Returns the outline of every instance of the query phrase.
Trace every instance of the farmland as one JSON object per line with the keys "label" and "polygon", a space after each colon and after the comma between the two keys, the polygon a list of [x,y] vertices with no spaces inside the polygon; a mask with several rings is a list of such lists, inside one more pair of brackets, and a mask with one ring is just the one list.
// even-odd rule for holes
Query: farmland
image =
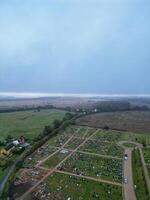
{"label": "farmland", "polygon": [[55,119],[62,119],[66,112],[64,111],[52,109],[44,109],[39,112],[35,111],[23,111],[7,113],[0,113],[0,141],[4,141],[7,136],[9,135],[13,137],[17,137],[17,138],[22,135],[28,139],[32,139],[35,137],[43,130],[44,126],[49,125],[51,125]]}
{"label": "farmland", "polygon": [[84,125],[96,127],[102,127],[107,126],[111,128],[112,129],[122,130],[127,131],[141,133],[150,133],[150,111],[126,111],[122,112],[116,112],[100,113],[91,115],[84,117],[81,118],[77,120],[77,123],[81,125]]}
{"label": "farmland", "polygon": [[[43,199],[51,200],[56,199],[60,200],[73,199],[96,199],[107,200],[109,199],[114,200],[118,199],[119,200],[123,199],[123,182],[124,170],[123,165],[125,161],[123,160],[124,148],[133,149],[138,144],[137,141],[143,141],[143,135],[129,132],[123,132],[111,130],[105,130],[83,126],[76,125],[72,125],[51,138],[42,146],[37,149],[32,155],[28,156],[24,162],[23,166],[17,174],[11,192],[11,197],[15,198],[20,197],[25,200],[36,199],[42,200]],[[139,183],[137,183],[137,188],[139,184],[146,184],[143,174],[140,174]],[[134,164],[134,168],[139,169],[139,158],[136,153],[136,158],[138,166]],[[142,195],[147,195],[147,190],[143,190],[139,197]],[[121,146],[123,139],[124,141],[125,147]],[[150,138],[150,135],[147,135],[147,142]],[[130,140],[135,142],[135,144],[129,143]]]}

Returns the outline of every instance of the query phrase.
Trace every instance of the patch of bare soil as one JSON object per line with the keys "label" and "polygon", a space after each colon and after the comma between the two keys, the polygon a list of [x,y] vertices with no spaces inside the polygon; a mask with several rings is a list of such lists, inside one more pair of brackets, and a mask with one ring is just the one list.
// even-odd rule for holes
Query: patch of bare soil
{"label": "patch of bare soil", "polygon": [[112,129],[123,130],[135,132],[140,133],[150,133],[150,111],[126,111],[122,112],[115,112],[101,113],[90,115],[83,117],[80,118],[76,121],[78,125],[85,125],[89,126],[98,127],[103,128],[101,127],[107,126]]}

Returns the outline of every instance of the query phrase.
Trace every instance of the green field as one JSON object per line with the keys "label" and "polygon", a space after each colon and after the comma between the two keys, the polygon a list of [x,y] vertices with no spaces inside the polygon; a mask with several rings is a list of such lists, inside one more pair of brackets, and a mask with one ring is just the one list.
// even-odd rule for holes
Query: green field
{"label": "green field", "polygon": [[140,153],[138,149],[134,149],[132,155],[133,172],[134,185],[136,185],[135,193],[136,193],[137,200],[149,200],[149,195],[145,180],[145,178],[142,166],[141,160]]}
{"label": "green field", "polygon": [[44,109],[39,112],[35,111],[24,111],[5,113],[0,113],[0,141],[4,141],[7,136],[10,135],[14,137],[18,137],[22,135],[29,139],[32,139],[38,135],[43,129],[46,125],[51,125],[55,119],[57,119],[61,120],[64,116],[66,112],[64,111],[52,109]]}
{"label": "green field", "polygon": [[55,173],[55,174],[50,176],[46,181],[38,187],[36,189],[31,195],[26,198],[26,200],[31,200],[35,198],[36,195],[36,199],[42,200],[42,194],[46,195],[45,196],[44,199],[51,200],[65,200],[69,199],[74,200],[97,200],[95,199],[104,200],[121,200],[122,198],[122,188],[118,186],[108,185],[109,184],[98,183],[94,181],[87,180],[85,179],[67,175]]}
{"label": "green field", "polygon": [[144,148],[143,150],[144,160],[145,158],[145,163],[146,163],[149,176],[150,178],[150,148]]}

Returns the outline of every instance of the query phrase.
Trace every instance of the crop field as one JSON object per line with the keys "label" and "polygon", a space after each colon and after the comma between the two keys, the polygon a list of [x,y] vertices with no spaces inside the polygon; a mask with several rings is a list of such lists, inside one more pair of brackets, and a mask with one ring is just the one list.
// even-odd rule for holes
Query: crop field
{"label": "crop field", "polygon": [[95,127],[99,128],[102,127],[107,126],[111,128],[111,129],[115,129],[124,131],[128,131],[140,133],[150,133],[150,111],[125,111],[123,112],[118,112],[100,113],[91,115],[83,117],[77,120],[77,124],[79,125],[83,125]]}
{"label": "crop field", "polygon": [[29,139],[32,139],[38,135],[43,129],[46,125],[51,125],[55,119],[59,119],[61,120],[64,116],[66,112],[64,111],[52,109],[44,109],[39,112],[35,111],[24,111],[5,113],[0,113],[0,141],[3,141],[9,135],[11,135],[13,137],[18,137],[22,135]]}
{"label": "crop field", "polygon": [[[145,135],[128,132],[105,130],[83,126],[73,125],[68,127],[65,131],[59,133],[50,139],[42,146],[26,159],[22,170],[15,179],[18,181],[13,190],[14,191],[12,196],[21,196],[25,193],[25,199],[37,199],[41,200],[44,199],[51,200],[56,199],[60,200],[73,199],[78,199],[82,200],[86,199],[115,200],[123,200],[123,195],[122,190],[124,185],[123,180],[124,171],[123,165],[124,161],[123,157],[124,153],[124,148],[120,145],[119,141],[124,141],[124,146],[130,149],[136,146],[129,141],[142,142]],[[136,147],[133,151],[133,169],[134,183],[137,187],[136,191],[137,199],[141,199],[143,197],[147,200],[147,194],[146,185],[139,153]],[[143,148],[143,153],[148,170],[150,171],[149,162],[150,164],[150,148]],[[29,187],[36,185],[30,192],[27,192]],[[42,170],[35,174],[30,172],[36,171],[33,169]],[[150,135],[146,134],[146,140],[149,141]],[[19,178],[24,177],[25,182]],[[40,180],[39,176],[43,179],[38,183],[39,179]],[[29,179],[29,174],[31,178]]]}
{"label": "crop field", "polygon": [[113,185],[98,183],[94,181],[84,179],[73,176],[58,173],[54,173],[54,174],[50,176],[25,199],[27,200],[38,199],[42,199],[53,200],[66,200],[70,198],[70,199],[87,200],[93,200],[97,199],[102,200],[109,200],[107,199],[113,200],[117,200],[115,199],[121,200],[122,198],[122,191],[121,187],[120,187]]}

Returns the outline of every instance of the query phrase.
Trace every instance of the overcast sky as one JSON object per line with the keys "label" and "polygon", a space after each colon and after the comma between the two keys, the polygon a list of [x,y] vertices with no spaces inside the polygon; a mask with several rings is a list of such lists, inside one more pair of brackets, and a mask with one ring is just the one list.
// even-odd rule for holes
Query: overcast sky
{"label": "overcast sky", "polygon": [[0,92],[43,92],[84,93],[117,94],[150,94],[150,0],[26,0],[22,1],[18,0],[0,0]]}

